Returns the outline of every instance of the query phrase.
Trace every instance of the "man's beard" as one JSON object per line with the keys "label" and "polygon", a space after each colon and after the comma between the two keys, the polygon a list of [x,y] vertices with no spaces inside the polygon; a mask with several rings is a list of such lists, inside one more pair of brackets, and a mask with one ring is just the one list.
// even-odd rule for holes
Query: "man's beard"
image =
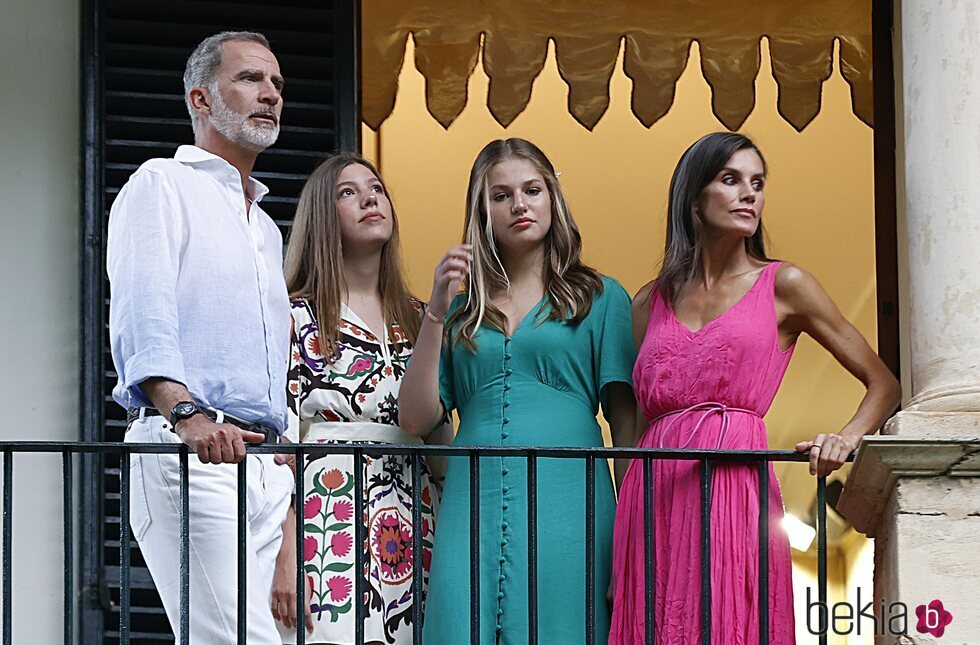
{"label": "man's beard", "polygon": [[[259,125],[253,124],[248,116],[235,112],[224,102],[219,91],[215,88],[212,92],[212,101],[210,122],[218,132],[231,141],[247,149],[259,152],[274,144],[278,138],[279,130],[278,117],[275,125]],[[270,108],[269,113],[275,115]]]}

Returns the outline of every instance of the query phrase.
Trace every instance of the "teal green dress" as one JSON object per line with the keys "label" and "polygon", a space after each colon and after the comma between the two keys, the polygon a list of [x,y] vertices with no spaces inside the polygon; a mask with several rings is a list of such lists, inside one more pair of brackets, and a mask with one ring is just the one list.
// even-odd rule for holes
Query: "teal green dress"
{"label": "teal green dress", "polygon": [[[604,277],[604,290],[596,296],[588,316],[576,325],[544,319],[549,309],[546,300],[530,311],[511,337],[484,326],[477,331],[475,354],[459,344],[444,349],[440,367],[440,392],[446,411],[456,409],[461,422],[453,445],[595,447],[603,444],[596,416],[600,403],[605,404],[605,386],[618,382],[630,384],[635,355],[631,332],[630,297],[617,281]],[[537,601],[539,642],[567,645],[586,642],[586,573],[585,460],[542,458],[537,463]],[[528,546],[526,457],[480,459],[480,644],[528,642]],[[438,515],[424,623],[424,642],[436,645],[470,643],[470,554],[469,463],[466,457],[449,458],[441,507]],[[595,561],[595,642],[606,643],[609,626],[606,592],[609,581],[615,503],[611,479],[601,459],[596,470]],[[463,304],[463,295],[453,302],[455,308]]]}

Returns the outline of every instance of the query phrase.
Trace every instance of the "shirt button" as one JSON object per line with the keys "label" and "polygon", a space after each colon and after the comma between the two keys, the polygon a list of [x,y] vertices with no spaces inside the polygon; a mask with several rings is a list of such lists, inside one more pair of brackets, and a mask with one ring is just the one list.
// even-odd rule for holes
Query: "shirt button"
{"label": "shirt button", "polygon": [[505,383],[504,385],[504,389],[505,391],[509,391],[511,389],[511,385],[509,383]]}
{"label": "shirt button", "polygon": [[503,485],[502,487],[502,491],[503,493],[507,493],[509,491],[509,487],[507,485]]}
{"label": "shirt button", "polygon": [[503,424],[505,425],[509,424],[509,418],[506,418],[506,416],[503,420]]}
{"label": "shirt button", "polygon": [[510,404],[509,401],[504,401],[503,403],[503,407],[505,408],[509,407]]}
{"label": "shirt button", "polygon": [[508,471],[505,467],[504,469],[502,469],[501,473],[503,476],[507,476],[509,473],[509,469]]}
{"label": "shirt button", "polygon": [[512,357],[513,356],[509,353],[508,353],[504,355],[505,360],[510,360]]}
{"label": "shirt button", "polygon": [[506,376],[510,376],[513,372],[513,370],[509,368],[505,370],[505,374]]}

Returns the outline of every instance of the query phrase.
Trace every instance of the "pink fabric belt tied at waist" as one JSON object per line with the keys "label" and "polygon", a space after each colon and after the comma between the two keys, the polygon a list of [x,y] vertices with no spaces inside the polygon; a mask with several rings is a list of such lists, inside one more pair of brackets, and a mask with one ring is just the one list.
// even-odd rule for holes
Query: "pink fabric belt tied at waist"
{"label": "pink fabric belt tied at waist", "polygon": [[679,449],[687,448],[697,435],[704,421],[713,413],[721,413],[721,429],[716,449],[720,449],[731,424],[730,413],[734,412],[752,415],[762,419],[761,415],[752,410],[729,406],[716,402],[702,402],[689,407],[664,413],[656,417],[650,423],[650,427],[658,421],[667,417],[673,417],[661,433],[657,448],[663,448],[663,439],[679,418],[685,414],[697,412],[702,412],[687,441]]}

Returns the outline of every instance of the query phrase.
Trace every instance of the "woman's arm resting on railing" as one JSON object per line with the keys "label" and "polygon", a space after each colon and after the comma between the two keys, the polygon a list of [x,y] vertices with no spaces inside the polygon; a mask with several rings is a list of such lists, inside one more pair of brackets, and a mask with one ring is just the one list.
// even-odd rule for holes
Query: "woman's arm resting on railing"
{"label": "woman's arm resting on railing", "polygon": [[459,245],[449,250],[436,267],[432,292],[420,331],[399,390],[399,424],[405,432],[418,436],[425,436],[439,424],[445,412],[440,401],[439,384],[440,356],[443,337],[443,321],[449,310],[450,305],[468,271],[471,254],[469,245]]}
{"label": "woman's arm resting on railing", "polygon": [[794,340],[801,333],[807,333],[832,354],[836,360],[868,389],[851,420],[836,434],[819,434],[812,440],[798,443],[795,449],[802,452],[810,451],[810,473],[819,476],[826,476],[841,466],[850,454],[858,447],[863,436],[877,431],[901,402],[901,388],[897,380],[855,327],[845,319],[829,296],[813,276],[797,267],[787,264],[779,268],[776,279],[777,312],[780,317],[780,342]]}
{"label": "woman's arm resting on railing", "polygon": [[[291,505],[288,510],[287,517],[282,526],[282,543],[276,560],[271,597],[271,608],[274,619],[282,623],[288,630],[296,627],[296,573],[297,559],[296,555],[295,512]],[[313,626],[309,605],[312,589],[307,589],[305,613],[306,629],[312,632]]]}

